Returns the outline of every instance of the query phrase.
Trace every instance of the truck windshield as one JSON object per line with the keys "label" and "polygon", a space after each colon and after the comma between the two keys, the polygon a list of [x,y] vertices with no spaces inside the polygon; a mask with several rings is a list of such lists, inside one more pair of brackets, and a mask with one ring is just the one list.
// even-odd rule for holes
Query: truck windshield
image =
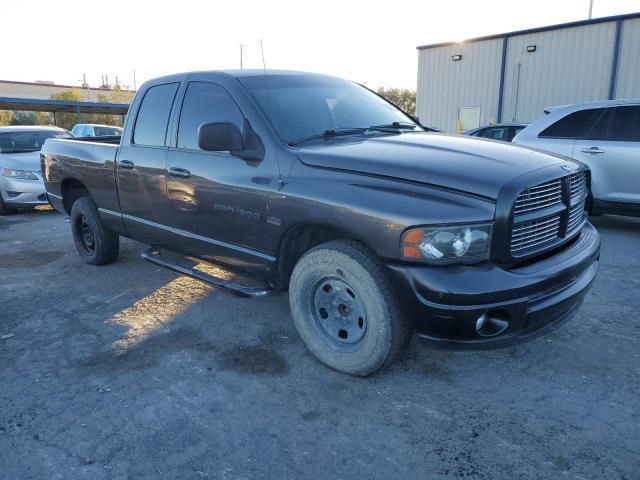
{"label": "truck windshield", "polygon": [[46,139],[51,138],[71,138],[70,133],[63,131],[37,131],[19,130],[21,131],[5,132],[0,133],[0,154],[11,153],[19,153],[40,151]]}
{"label": "truck windshield", "polygon": [[[369,90],[353,82],[317,75],[294,75],[272,75],[240,77],[240,81],[254,97],[283,141],[290,144],[298,143],[302,140],[320,138],[332,138],[337,135],[322,135],[327,132],[352,131],[355,135],[371,131],[369,127],[376,126],[378,134],[381,131],[393,132],[423,130],[411,118],[395,107]],[[386,126],[386,130],[379,127]]]}

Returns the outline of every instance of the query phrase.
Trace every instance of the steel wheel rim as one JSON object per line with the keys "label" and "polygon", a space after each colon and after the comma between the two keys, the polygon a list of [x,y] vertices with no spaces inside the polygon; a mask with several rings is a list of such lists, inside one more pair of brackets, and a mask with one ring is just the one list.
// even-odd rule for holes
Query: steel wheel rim
{"label": "steel wheel rim", "polygon": [[364,305],[355,289],[344,280],[336,277],[327,277],[316,283],[311,292],[311,308],[313,322],[324,341],[334,349],[341,352],[351,352],[359,349],[364,342],[367,331],[367,313]]}
{"label": "steel wheel rim", "polygon": [[80,242],[83,249],[86,253],[91,254],[95,252],[95,237],[91,228],[84,215],[79,215],[76,220],[76,224],[78,235]]}

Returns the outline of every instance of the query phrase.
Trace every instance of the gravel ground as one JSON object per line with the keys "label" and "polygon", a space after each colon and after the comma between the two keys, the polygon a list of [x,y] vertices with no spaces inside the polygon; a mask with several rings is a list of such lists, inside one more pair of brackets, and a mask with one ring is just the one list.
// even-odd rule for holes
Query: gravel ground
{"label": "gravel ground", "polygon": [[593,219],[603,238],[601,271],[578,316],[552,334],[523,345],[495,351],[435,351],[416,339],[399,363],[370,379],[356,379],[334,372],[315,361],[296,334],[288,310],[287,294],[252,300],[237,298],[140,260],[142,245],[124,239],[119,261],[103,268],[81,264],[73,246],[69,226],[60,214],[44,210],[0,218],[0,479],[206,478],[239,479],[337,478],[362,479],[418,478],[423,479],[640,479],[640,252],[640,219],[601,217]]}

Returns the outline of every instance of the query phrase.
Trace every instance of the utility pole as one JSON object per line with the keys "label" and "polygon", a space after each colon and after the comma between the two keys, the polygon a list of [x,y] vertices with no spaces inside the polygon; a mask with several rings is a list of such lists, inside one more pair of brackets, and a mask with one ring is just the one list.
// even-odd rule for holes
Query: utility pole
{"label": "utility pole", "polygon": [[242,44],[239,45],[240,49],[240,68],[242,71],[243,67],[243,49],[244,45]]}
{"label": "utility pole", "polygon": [[86,79],[86,74],[82,73],[83,79],[83,87],[86,88],[87,96],[87,101],[91,100],[90,99],[90,89]]}
{"label": "utility pole", "polygon": [[594,0],[590,0],[589,9],[589,13],[588,18],[591,19],[592,19],[593,6]]}
{"label": "utility pole", "polygon": [[133,77],[134,91],[137,91],[136,74],[136,72],[134,69],[133,72]]}

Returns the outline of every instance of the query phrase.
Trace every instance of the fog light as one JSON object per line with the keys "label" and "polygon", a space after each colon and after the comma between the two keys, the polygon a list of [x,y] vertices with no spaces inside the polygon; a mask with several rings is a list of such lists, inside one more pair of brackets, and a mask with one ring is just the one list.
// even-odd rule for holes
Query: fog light
{"label": "fog light", "polygon": [[490,311],[480,316],[476,321],[476,331],[479,336],[486,337],[492,337],[502,333],[509,327],[509,313],[502,311]]}

